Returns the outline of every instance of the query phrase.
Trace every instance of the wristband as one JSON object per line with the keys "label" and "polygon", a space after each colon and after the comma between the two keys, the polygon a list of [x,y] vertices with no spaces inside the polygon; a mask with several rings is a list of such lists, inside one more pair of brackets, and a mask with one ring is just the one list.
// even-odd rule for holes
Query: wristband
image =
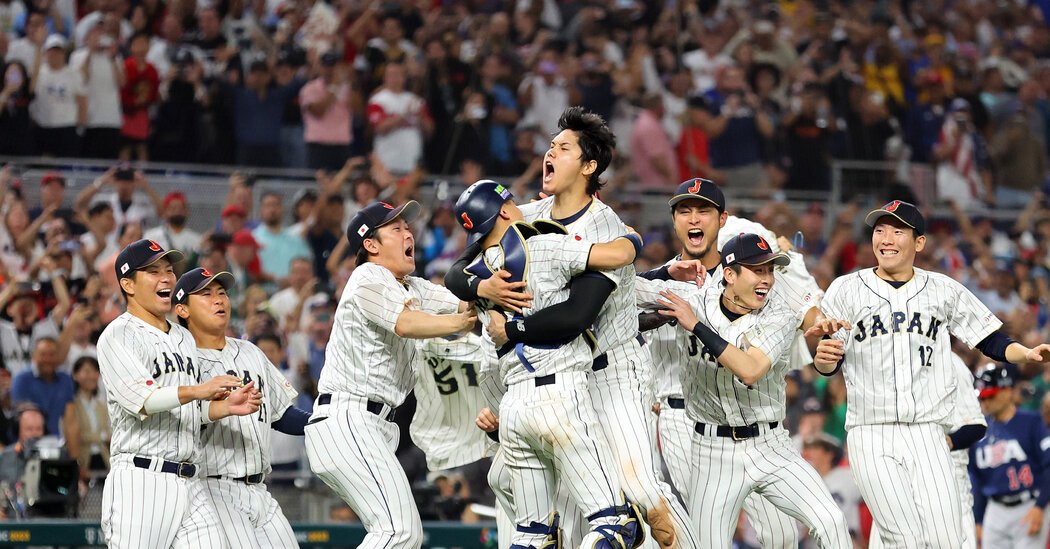
{"label": "wristband", "polygon": [[713,354],[716,359],[720,357],[728,347],[729,343],[710,328],[698,321],[694,327],[692,332],[709,351]]}
{"label": "wristband", "polygon": [[640,256],[643,243],[641,237],[635,233],[629,233],[622,236],[622,238],[628,239],[632,244],[635,250],[635,257]]}
{"label": "wristband", "polygon": [[144,412],[148,415],[171,410],[177,408],[182,405],[179,397],[177,385],[172,387],[161,387],[152,392],[147,398],[143,405]]}

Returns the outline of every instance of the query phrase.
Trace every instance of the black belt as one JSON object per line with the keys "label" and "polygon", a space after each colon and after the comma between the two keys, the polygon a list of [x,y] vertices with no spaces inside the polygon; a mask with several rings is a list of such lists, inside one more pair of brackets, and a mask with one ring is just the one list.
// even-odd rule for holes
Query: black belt
{"label": "black belt", "polygon": [[[175,462],[164,460],[160,472],[174,474],[182,478],[191,478],[195,476],[197,469],[194,464],[186,462]],[[141,457],[136,456],[133,459],[134,466],[145,469],[150,469],[153,461],[151,458]]]}
{"label": "black belt", "polygon": [[[607,353],[604,353],[594,358],[592,365],[592,371],[596,372],[607,368],[609,364]],[[640,333],[635,338],[639,345],[644,346],[646,341]]]}
{"label": "black belt", "polygon": [[669,407],[673,409],[685,409],[685,403],[684,398],[678,398],[670,397],[666,399]]}
{"label": "black belt", "polygon": [[998,504],[1009,507],[1014,507],[1026,502],[1035,500],[1037,495],[1031,491],[1025,491],[1019,493],[1000,496],[991,496],[990,499]]}
{"label": "black belt", "polygon": [[551,375],[541,376],[534,378],[534,382],[536,387],[538,387],[555,384],[556,380],[556,374],[549,374]]}
{"label": "black belt", "polygon": [[[375,415],[380,416],[385,405],[381,402],[370,400],[368,400],[366,406],[367,411]],[[331,403],[332,398],[331,394],[326,393],[318,395],[318,405],[326,405]],[[388,421],[394,421],[396,410],[391,406],[391,410],[384,419]]]}
{"label": "black belt", "polygon": [[[715,431],[715,435],[719,437],[730,438],[737,441],[758,437],[761,433],[760,428],[760,424],[756,423],[745,426],[731,426],[721,425],[716,427]],[[703,423],[697,422],[695,426],[695,431],[699,434],[704,435],[706,430],[707,425]],[[770,422],[768,425],[770,429],[776,428],[779,422]]]}
{"label": "black belt", "polygon": [[209,479],[219,479],[237,482],[242,482],[249,485],[258,484],[262,483],[264,479],[264,475],[261,473],[240,477],[232,477],[221,475],[208,476]]}

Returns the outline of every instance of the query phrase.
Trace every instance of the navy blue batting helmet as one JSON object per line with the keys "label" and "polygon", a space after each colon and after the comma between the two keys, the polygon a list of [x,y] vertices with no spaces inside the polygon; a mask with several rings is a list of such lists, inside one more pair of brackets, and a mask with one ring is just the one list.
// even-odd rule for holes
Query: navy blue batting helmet
{"label": "navy blue batting helmet", "polygon": [[491,180],[479,180],[464,191],[457,200],[454,208],[456,221],[469,233],[468,244],[472,244],[492,230],[501,208],[506,201],[514,198],[508,187]]}

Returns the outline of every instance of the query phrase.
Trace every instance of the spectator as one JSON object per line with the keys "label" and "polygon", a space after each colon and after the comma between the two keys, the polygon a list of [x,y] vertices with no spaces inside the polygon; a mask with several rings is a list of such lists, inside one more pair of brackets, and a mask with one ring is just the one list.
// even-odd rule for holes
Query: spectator
{"label": "spectator", "polygon": [[14,418],[15,430],[17,437],[16,441],[4,448],[0,456],[0,483],[11,487],[22,480],[29,455],[27,451],[32,444],[45,436],[46,419],[42,411],[29,405],[24,407]]}
{"label": "spectator", "polygon": [[245,85],[237,87],[233,90],[233,106],[235,133],[237,145],[237,162],[242,165],[266,167],[279,167],[281,162],[280,141],[281,124],[286,103],[299,92],[304,82],[297,78],[285,85],[280,87],[272,85],[272,72],[266,61],[259,60],[251,63],[249,71],[245,77]]}
{"label": "spectator", "polygon": [[925,163],[930,160],[934,145],[936,144],[947,113],[947,97],[945,81],[939,72],[926,72],[920,81],[926,101],[912,107],[908,114],[907,122],[908,140],[913,152],[912,158],[916,161]]}
{"label": "spectator", "polygon": [[229,237],[241,230],[247,227],[247,211],[241,206],[237,204],[232,204],[225,207],[221,213],[219,229],[218,233]]}
{"label": "spectator", "polygon": [[482,121],[488,117],[488,110],[483,101],[475,108],[482,112],[465,110],[468,88],[475,81],[471,67],[459,59],[451,55],[443,37],[435,35],[427,39],[424,46],[424,53],[426,57],[425,73],[423,79],[423,96],[427,111],[433,121],[433,129],[427,137],[425,166],[430,173],[448,173],[451,166],[457,166],[465,158],[470,157],[471,153],[478,154],[482,144],[469,123]]}
{"label": "spectator", "polygon": [[[292,370],[289,366],[280,336],[273,333],[268,333],[255,338],[254,342],[285,377],[298,394],[294,404],[298,409],[310,412],[313,408],[313,400],[309,397],[310,387],[304,385],[299,372]],[[284,434],[275,430],[271,435],[272,452],[271,465],[274,472],[278,474],[289,474],[301,472],[303,460],[305,453],[305,441],[303,437]],[[292,485],[291,479],[281,478],[274,481],[275,485]]]}
{"label": "spectator", "polygon": [[240,58],[235,47],[228,43],[227,37],[222,33],[222,17],[215,6],[202,8],[197,14],[197,32],[187,39],[187,43],[195,47],[201,53],[205,76],[211,78],[218,78],[227,73],[228,70],[235,70],[240,68]]}
{"label": "spectator", "polygon": [[327,259],[338,243],[344,236],[343,220],[344,216],[344,204],[342,198],[336,194],[326,193],[319,198],[315,207],[311,223],[304,236],[313,256],[315,275],[323,285],[330,281],[326,263]]}
{"label": "spectator", "polygon": [[398,63],[388,63],[383,78],[383,87],[372,96],[368,104],[368,119],[375,133],[374,146],[375,153],[382,163],[392,174],[405,175],[417,167],[423,158],[423,145],[425,137],[433,132],[433,122],[421,97],[405,89],[406,75],[404,66]]}
{"label": "spectator", "polygon": [[491,111],[488,141],[488,155],[490,159],[490,168],[495,175],[519,175],[512,168],[512,155],[513,129],[520,119],[517,102],[511,89],[504,84],[506,76],[505,60],[499,54],[488,54],[481,63],[479,88],[485,94],[487,107]]}
{"label": "spectator", "polygon": [[831,185],[830,158],[830,140],[834,129],[834,120],[830,120],[830,104],[818,84],[808,84],[791,102],[791,110],[785,116],[781,122],[785,138],[785,148],[788,177],[787,188],[802,190],[829,190]]}
{"label": "spectator", "polygon": [[44,45],[44,42],[48,36],[48,32],[46,24],[46,14],[38,12],[31,12],[26,15],[26,26],[24,35],[11,41],[8,46],[5,58],[6,62],[20,62],[25,67],[35,67],[38,53]]}
{"label": "spectator", "polygon": [[66,321],[61,338],[63,342],[68,341],[68,350],[64,364],[60,369],[66,372],[73,373],[76,380],[75,367],[80,359],[86,357],[97,358],[97,350],[92,338],[94,334],[100,327],[94,304],[98,301],[101,281],[97,275],[92,275],[81,295],[84,304],[76,306]]}
{"label": "spectator", "polygon": [[0,89],[0,155],[15,156],[23,156],[31,153],[33,144],[31,129],[30,105],[33,98],[29,75],[24,65],[18,61],[10,61],[3,70],[3,83]]}
{"label": "spectator", "polygon": [[41,315],[40,304],[42,297],[39,283],[33,282],[8,283],[0,294],[0,306],[5,311],[7,319],[0,320],[0,349],[2,353],[3,367],[14,380],[21,372],[30,370],[33,358],[33,352],[40,340],[46,339],[55,342],[59,337],[59,323],[69,309],[68,294],[61,306],[57,306],[46,316]]}
{"label": "spectator", "polygon": [[316,303],[310,306],[301,330],[291,335],[289,343],[289,361],[293,364],[304,364],[309,376],[309,382],[315,387],[325,362],[324,358],[333,323],[333,312],[329,297],[324,302]]}
{"label": "spectator", "polygon": [[166,250],[176,249],[190,255],[198,251],[201,241],[202,235],[198,232],[187,226],[189,212],[185,193],[175,191],[167,194],[163,200],[161,210],[161,218],[163,223],[144,232],[144,237],[158,243]]}
{"label": "spectator", "polygon": [[308,157],[308,164],[311,169],[323,169],[334,172],[340,170],[350,155],[352,102],[354,95],[346,68],[339,63],[340,59],[335,52],[329,51],[321,56],[318,77],[306,84],[300,92],[299,99],[303,115],[304,139],[307,145]]}
{"label": "spectator", "polygon": [[291,332],[298,328],[302,310],[303,302],[315,294],[317,284],[312,259],[307,256],[301,256],[291,259],[286,287],[272,295],[270,299],[270,310],[274,315],[281,329]]}
{"label": "spectator", "polygon": [[[860,529],[859,506],[861,502],[861,495],[848,466],[838,465],[842,460],[842,448],[839,440],[826,434],[820,434],[805,441],[802,453],[803,457],[820,475],[846,518],[846,523],[855,542],[859,541]],[[804,547],[811,548],[816,547],[812,539],[807,539]]]}
{"label": "spectator", "polygon": [[309,253],[309,248],[301,236],[292,233],[283,223],[284,215],[281,194],[274,192],[267,192],[262,195],[260,202],[260,224],[252,231],[255,241],[260,245],[259,257],[263,271],[277,279],[283,281],[288,275],[292,260]]}
{"label": "spectator", "polygon": [[199,160],[203,155],[203,144],[205,140],[204,112],[211,100],[204,85],[204,69],[188,49],[180,49],[174,56],[171,69],[162,81],[161,92],[161,100],[152,123],[153,134],[150,138],[151,158],[157,161],[190,162]]}
{"label": "spectator", "polygon": [[121,100],[123,112],[123,121],[121,129],[121,135],[123,143],[119,156],[122,161],[130,161],[134,153],[139,161],[148,161],[147,139],[150,132],[150,111],[159,98],[159,76],[155,67],[148,62],[146,58],[149,46],[149,35],[139,33],[132,36],[129,46],[130,54],[125,61],[124,69],[125,81],[121,91]]}
{"label": "spectator", "polygon": [[63,157],[75,156],[79,151],[80,143],[76,128],[84,127],[87,121],[87,98],[82,75],[66,64],[66,39],[59,35],[50,35],[43,46],[43,53],[39,49],[31,80],[33,97],[29,112],[37,126],[37,148],[40,154]]}
{"label": "spectator", "polygon": [[80,237],[81,247],[86,261],[94,266],[96,272],[100,272],[98,261],[109,256],[115,255],[118,250],[117,245],[118,230],[112,206],[105,202],[96,202],[87,211],[87,231]]}
{"label": "spectator", "polygon": [[120,36],[113,36],[123,42],[132,35],[132,27],[130,22],[123,18],[122,14],[118,12],[120,0],[94,0],[95,10],[82,16],[77,22],[74,30],[73,39],[75,45],[82,46],[88,44],[91,39],[90,35],[93,30],[102,26],[109,20],[114,19],[119,21]]}
{"label": "spectator", "polygon": [[995,205],[1005,208],[1022,208],[1031,198],[1032,192],[1042,184],[1046,176],[1046,148],[1041,128],[1033,128],[1032,121],[1041,117],[1034,107],[1035,97],[1038,93],[1038,86],[1030,80],[1024,83],[1018,93],[1018,99],[1009,103],[1004,109],[1010,113],[996,131],[991,140],[989,151],[995,170],[996,188]]}
{"label": "spectator", "polygon": [[635,122],[630,138],[632,171],[638,179],[641,186],[646,189],[667,189],[679,180],[674,152],[674,147],[661,122],[664,112],[663,99],[659,94],[649,93],[643,100],[643,109]]}
{"label": "spectator", "polygon": [[63,428],[70,455],[78,461],[84,478],[90,471],[105,471],[109,470],[110,442],[110,422],[104,393],[100,387],[100,368],[96,359],[88,356],[77,360],[73,368],[73,377],[76,391],[73,400],[66,405],[63,420]]}
{"label": "spectator", "polygon": [[724,180],[715,182],[730,186],[765,186],[765,177],[761,163],[763,139],[771,137],[774,131],[773,122],[761,109],[758,97],[748,89],[741,69],[733,65],[722,68],[717,74],[717,83],[715,88],[705,93],[708,108],[697,113],[696,120],[709,139],[711,165],[723,173]]}
{"label": "spectator", "polygon": [[182,24],[177,16],[169,13],[163,16],[160,25],[160,32],[156,35],[150,37],[149,49],[146,58],[147,62],[155,67],[160,81],[167,81],[170,76],[170,72],[173,66],[173,62],[184,37],[184,30]]}
{"label": "spectator", "polygon": [[13,377],[11,389],[11,399],[16,405],[21,402],[30,402],[39,408],[45,414],[47,431],[56,435],[61,432],[60,427],[67,406],[74,398],[74,386],[72,377],[66,373],[57,370],[65,358],[60,354],[58,340],[48,337],[41,337],[35,343],[32,358],[32,368],[27,368]]}
{"label": "spectator", "polygon": [[[307,148],[304,139],[304,120],[299,97],[294,95],[288,99],[284,107],[281,124],[281,137],[282,165],[287,168],[307,168]],[[291,53],[283,51],[278,55],[275,70],[275,83],[279,88],[290,84],[297,78],[299,67],[295,65],[296,61]]]}
{"label": "spectator", "polygon": [[84,229],[76,220],[76,214],[74,210],[64,205],[65,200],[66,178],[60,173],[51,171],[44,174],[40,181],[39,205],[29,209],[30,220],[36,220],[47,211],[55,218],[64,220],[67,225],[77,233],[82,233]]}
{"label": "spectator", "polygon": [[383,81],[385,86],[387,64],[394,63],[404,66],[410,63],[418,63],[419,49],[410,41],[405,38],[403,25],[396,12],[388,12],[380,17],[380,29],[379,36],[373,38],[368,41],[363,52],[359,54],[355,63],[355,68],[366,74],[366,85],[374,87],[376,83]]}
{"label": "spectator", "polygon": [[5,0],[0,3],[0,34],[10,35],[14,33],[14,23],[17,18],[24,17],[25,11],[25,4],[20,0]]}
{"label": "spectator", "polygon": [[[570,106],[568,82],[562,74],[562,67],[559,54],[554,49],[545,49],[538,58],[530,73],[525,75],[518,89],[518,101],[524,110],[521,125],[539,127],[545,132],[557,127],[558,120],[564,110]],[[545,134],[537,137],[533,151],[545,151],[549,144],[549,139]]]}
{"label": "spectator", "polygon": [[601,116],[606,120],[611,120],[618,100],[613,79],[611,75],[612,64],[596,53],[588,51],[581,56],[578,66],[570,63],[568,71],[563,64],[563,74],[570,83],[570,101],[574,104],[582,106],[587,110]]}
{"label": "spectator", "polygon": [[[163,209],[163,200],[141,172],[123,165],[108,171],[80,192],[75,201],[77,210],[86,210],[86,204],[92,203],[97,196],[97,201],[104,201],[110,205],[118,228],[129,223],[150,223],[156,220],[157,212]],[[103,186],[111,186],[113,190],[100,193]]]}
{"label": "spectator", "polygon": [[950,197],[964,210],[970,209],[985,199],[993,200],[994,192],[987,148],[983,139],[972,122],[970,105],[965,99],[957,98],[950,103],[950,113],[945,119],[936,144],[933,149],[932,159],[937,161],[937,192],[940,197]]}
{"label": "spectator", "polygon": [[81,154],[87,158],[116,159],[120,149],[120,129],[122,125],[122,116],[120,103],[121,89],[125,83],[124,63],[119,56],[118,45],[112,36],[105,34],[101,26],[96,26],[88,34],[83,47],[74,51],[70,59],[70,66],[81,74],[87,99],[87,115],[83,137]]}

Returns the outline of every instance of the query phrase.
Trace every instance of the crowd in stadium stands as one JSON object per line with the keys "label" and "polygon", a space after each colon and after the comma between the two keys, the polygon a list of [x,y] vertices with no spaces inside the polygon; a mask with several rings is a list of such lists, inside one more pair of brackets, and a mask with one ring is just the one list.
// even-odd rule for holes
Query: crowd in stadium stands
{"label": "crowd in stadium stands", "polygon": [[[1050,2],[748,1],[398,0],[0,0],[0,56],[4,61],[0,106],[0,154],[167,161],[318,169],[317,183],[286,202],[279,193],[253,197],[251,174],[233,174],[220,220],[201,234],[188,227],[187,199],[177,192],[161,197],[140,171],[113,168],[73,197],[61,172],[25,182],[10,167],[1,171],[0,267],[4,282],[0,295],[1,413],[0,439],[11,446],[0,458],[0,483],[11,479],[6,456],[29,434],[61,434],[85,472],[107,467],[108,424],[92,341],[123,307],[112,267],[117,250],[143,236],[189,253],[189,263],[235,274],[235,334],[256,340],[302,394],[297,406],[309,410],[332,325],[335,298],[355,265],[343,252],[345,223],[360,207],[380,196],[392,202],[412,198],[416,184],[432,174],[455,174],[468,183],[485,176],[512,183],[520,197],[536,194],[542,153],[563,109],[578,104],[605,117],[618,135],[618,152],[603,195],[629,223],[648,232],[640,270],[664,262],[676,252],[666,226],[647,226],[633,197],[640,191],[665,194],[686,178],[703,176],[729,188],[756,187],[775,198],[781,190],[827,191],[833,159],[926,163],[954,216],[934,221],[918,266],[947,273],[967,285],[1004,320],[1010,335],[1027,344],[1050,338],[1050,189],[1044,187],[1050,128]],[[856,226],[860,207],[848,203],[825,234],[823,202],[798,212],[775,200],[748,215],[781,235],[793,236],[823,287],[837,275],[874,264],[874,255]],[[789,423],[807,457],[825,475],[839,475],[846,391],[842,377],[823,378],[806,368],[789,376]],[[429,496],[423,518],[460,518],[465,501],[489,499],[482,469],[431,474],[405,434],[401,455],[409,474]],[[464,237],[444,202],[417,229],[419,274],[438,280],[463,247]],[[1028,371],[1024,406],[1050,414],[1050,372]],[[299,470],[303,441],[287,437],[274,445],[275,470]],[[906,192],[890,172],[868,189],[881,200],[889,189]],[[1011,208],[1021,213],[1008,225],[977,212]],[[20,190],[39,184],[39,202],[27,202]],[[856,499],[847,514],[860,536]],[[983,357],[960,347],[971,368]]]}

